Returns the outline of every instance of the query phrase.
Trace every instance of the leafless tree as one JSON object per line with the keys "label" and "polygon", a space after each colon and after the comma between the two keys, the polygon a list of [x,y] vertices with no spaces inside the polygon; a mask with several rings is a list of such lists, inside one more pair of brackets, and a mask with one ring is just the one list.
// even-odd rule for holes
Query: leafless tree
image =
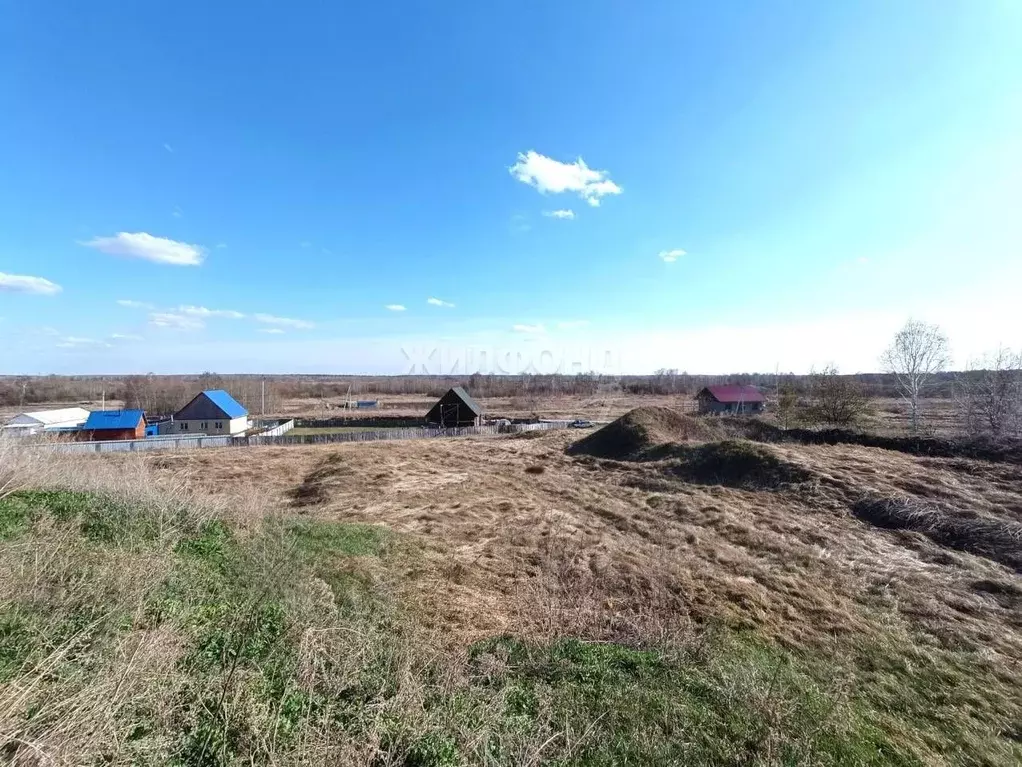
{"label": "leafless tree", "polygon": [[1000,347],[997,351],[986,355],[970,365],[966,371],[958,376],[955,385],[955,400],[968,432],[974,435],[985,431],[995,437],[1009,434],[1018,435],[1022,424],[1022,351],[1015,353],[1011,349]]}
{"label": "leafless tree", "polygon": [[797,423],[801,417],[801,405],[797,391],[791,382],[787,382],[778,385],[776,395],[777,400],[776,411],[777,419],[782,428],[786,430]]}
{"label": "leafless tree", "polygon": [[831,365],[818,372],[811,371],[808,395],[806,406],[796,411],[805,422],[837,426],[853,426],[860,422],[870,412],[870,397],[861,383],[853,376],[841,375],[835,366]]}
{"label": "leafless tree", "polygon": [[894,340],[880,358],[885,371],[894,375],[899,393],[909,405],[912,432],[917,433],[919,428],[919,401],[925,391],[936,383],[936,374],[945,370],[949,363],[949,348],[948,339],[938,326],[910,319],[895,336]]}

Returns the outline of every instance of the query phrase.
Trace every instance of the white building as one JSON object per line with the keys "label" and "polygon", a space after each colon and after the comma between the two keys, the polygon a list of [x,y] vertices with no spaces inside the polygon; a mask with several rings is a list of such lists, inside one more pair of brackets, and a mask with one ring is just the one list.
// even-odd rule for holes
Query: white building
{"label": "white building", "polygon": [[17,436],[27,436],[45,432],[49,432],[79,428],[84,424],[90,414],[88,410],[78,407],[53,410],[30,412],[19,414],[3,425],[2,429],[4,433]]}

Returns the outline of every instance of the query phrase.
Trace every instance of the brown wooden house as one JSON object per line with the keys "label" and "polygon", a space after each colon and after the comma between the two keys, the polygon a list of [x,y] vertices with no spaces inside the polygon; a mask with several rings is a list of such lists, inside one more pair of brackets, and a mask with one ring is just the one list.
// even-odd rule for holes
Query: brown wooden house
{"label": "brown wooden house", "polygon": [[81,429],[82,439],[89,441],[128,440],[145,438],[146,419],[142,410],[107,410],[91,412]]}

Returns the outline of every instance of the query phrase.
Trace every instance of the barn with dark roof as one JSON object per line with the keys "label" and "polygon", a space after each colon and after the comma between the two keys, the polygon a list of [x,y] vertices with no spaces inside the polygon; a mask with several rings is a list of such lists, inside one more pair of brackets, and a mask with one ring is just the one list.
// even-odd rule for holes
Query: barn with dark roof
{"label": "barn with dark roof", "polygon": [[207,390],[200,393],[174,415],[172,432],[176,434],[189,435],[232,435],[244,432],[250,427],[247,410],[224,390]]}
{"label": "barn with dark roof", "polygon": [[759,389],[750,385],[729,384],[706,387],[699,391],[696,396],[700,413],[729,414],[737,414],[758,413],[763,411],[765,404],[765,399]]}
{"label": "barn with dark roof", "polygon": [[451,389],[441,397],[428,412],[426,416],[426,422],[431,425],[445,427],[459,427],[480,425],[483,411],[479,405],[467,392],[464,388],[459,386]]}

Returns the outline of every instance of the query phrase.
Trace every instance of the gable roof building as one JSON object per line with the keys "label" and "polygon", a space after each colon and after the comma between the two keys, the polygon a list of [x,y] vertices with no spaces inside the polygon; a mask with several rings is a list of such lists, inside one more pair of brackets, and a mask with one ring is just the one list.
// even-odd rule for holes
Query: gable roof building
{"label": "gable roof building", "polygon": [[89,411],[80,407],[73,407],[60,409],[22,413],[10,419],[3,427],[4,432],[15,435],[31,435],[41,432],[77,429],[83,425],[89,416]]}
{"label": "gable roof building", "polygon": [[426,422],[430,424],[445,427],[456,427],[480,425],[483,412],[482,408],[467,392],[463,387],[458,386],[451,389],[438,400],[426,415]]}
{"label": "gable roof building", "polygon": [[762,412],[766,400],[758,388],[750,385],[729,384],[704,387],[696,395],[701,413],[739,413]]}
{"label": "gable roof building", "polygon": [[250,426],[247,410],[226,391],[217,389],[202,391],[174,415],[173,433],[184,434],[206,435],[236,434],[246,431]]}
{"label": "gable roof building", "polygon": [[133,410],[113,410],[93,411],[82,426],[81,430],[85,439],[94,441],[105,440],[121,440],[144,439],[146,422],[143,410],[131,409]]}

